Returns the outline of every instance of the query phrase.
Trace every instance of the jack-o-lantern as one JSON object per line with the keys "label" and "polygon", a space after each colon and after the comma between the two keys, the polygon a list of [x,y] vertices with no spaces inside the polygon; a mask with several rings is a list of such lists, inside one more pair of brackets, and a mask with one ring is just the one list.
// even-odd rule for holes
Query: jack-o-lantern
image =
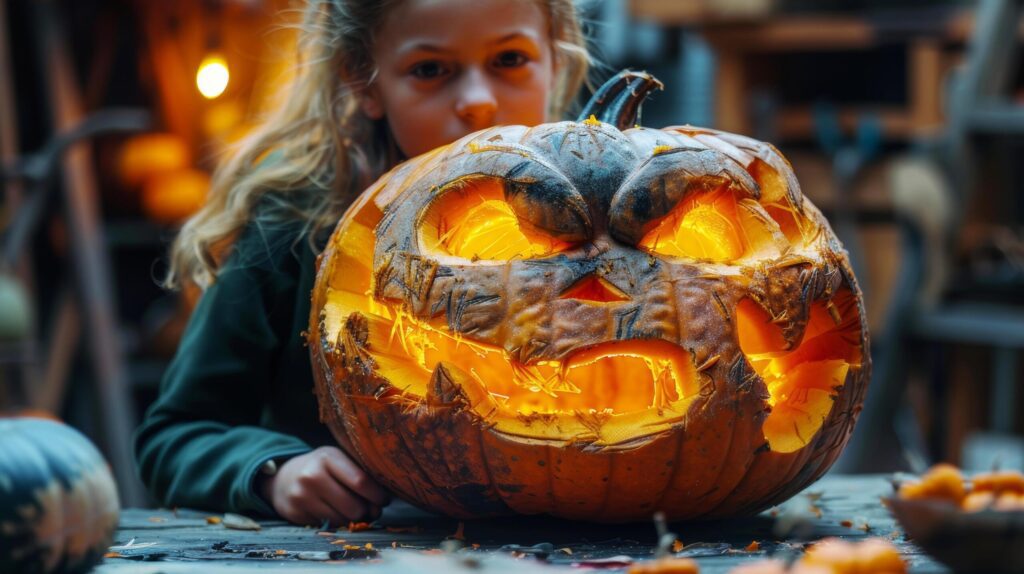
{"label": "jack-o-lantern", "polygon": [[313,298],[309,339],[322,418],[343,446],[389,489],[421,506],[462,517],[516,512],[610,521],[645,519],[659,509],[673,519],[753,513],[798,492],[828,469],[848,439],[863,399],[870,369],[862,298],[842,248],[820,212],[804,199],[788,162],[772,146],[741,136],[688,126],[657,130],[633,126],[640,101],[660,82],[645,74],[625,72],[598,91],[579,121],[489,128],[402,164],[367,190],[340,221],[322,257]]}

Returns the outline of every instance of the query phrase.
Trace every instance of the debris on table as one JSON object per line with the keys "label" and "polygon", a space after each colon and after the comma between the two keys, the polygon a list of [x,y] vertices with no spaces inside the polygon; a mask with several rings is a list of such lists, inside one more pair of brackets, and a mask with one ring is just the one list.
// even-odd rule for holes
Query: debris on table
{"label": "debris on table", "polygon": [[259,523],[248,517],[242,515],[231,513],[227,513],[223,515],[222,523],[225,528],[236,530],[253,531],[257,531],[261,529],[261,527]]}
{"label": "debris on table", "polygon": [[[94,574],[124,574],[141,561],[159,560],[169,574],[180,574],[186,566],[202,572],[222,572],[221,568],[248,570],[309,573],[351,561],[383,574],[407,574],[413,572],[475,572],[485,574],[508,572],[581,573],[609,570],[624,572],[632,566],[650,567],[658,558],[688,558],[698,563],[705,574],[724,574],[761,556],[796,562],[815,541],[837,536],[852,543],[867,538],[863,530],[841,526],[841,520],[870,523],[872,533],[885,538],[895,535],[892,545],[911,560],[908,571],[914,574],[938,574],[947,572],[905,539],[880,499],[893,493],[887,476],[824,478],[814,489],[825,494],[795,497],[779,508],[779,518],[768,512],[746,518],[726,521],[663,524],[663,531],[651,523],[603,524],[569,521],[540,516],[507,517],[464,522],[460,533],[472,543],[451,538],[459,529],[459,520],[425,512],[398,500],[376,522],[355,526],[354,530],[305,528],[277,520],[255,520],[262,530],[239,530],[220,525],[208,524],[209,512],[181,509],[175,518],[170,510],[128,509],[123,512],[115,544],[106,550],[112,553]],[[796,512],[807,529],[783,538],[774,532],[777,520]],[[824,517],[819,520],[807,508],[812,504],[821,508]],[[757,541],[757,552],[751,552],[751,541]],[[167,519],[163,522],[149,521],[152,516]]]}

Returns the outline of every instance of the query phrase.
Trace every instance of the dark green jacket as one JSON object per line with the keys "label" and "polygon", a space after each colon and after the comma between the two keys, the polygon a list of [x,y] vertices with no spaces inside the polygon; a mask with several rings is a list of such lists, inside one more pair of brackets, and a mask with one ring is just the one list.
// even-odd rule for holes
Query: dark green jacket
{"label": "dark green jacket", "polygon": [[175,356],[162,381],[160,395],[148,411],[135,437],[135,452],[141,477],[160,504],[274,516],[271,507],[254,491],[254,480],[260,467],[270,459],[278,461],[336,442],[319,420],[309,355],[302,334],[307,328],[316,256],[299,224],[256,220],[243,231],[214,283],[203,293],[192,315]]}

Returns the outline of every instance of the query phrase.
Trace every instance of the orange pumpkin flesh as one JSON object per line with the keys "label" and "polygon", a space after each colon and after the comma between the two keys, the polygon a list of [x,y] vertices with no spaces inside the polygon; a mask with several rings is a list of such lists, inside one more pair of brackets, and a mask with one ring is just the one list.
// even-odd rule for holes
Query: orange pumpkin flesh
{"label": "orange pumpkin flesh", "polygon": [[671,519],[752,513],[794,494],[827,470],[845,444],[863,399],[868,373],[862,301],[845,256],[823,217],[803,199],[787,162],[770,146],[739,136],[689,127],[623,129],[593,119],[527,128],[515,126],[484,130],[399,166],[364,193],[341,220],[323,256],[313,297],[310,341],[322,418],[351,453],[391,490],[425,507],[462,517],[518,512],[610,521],[643,519],[660,509]]}

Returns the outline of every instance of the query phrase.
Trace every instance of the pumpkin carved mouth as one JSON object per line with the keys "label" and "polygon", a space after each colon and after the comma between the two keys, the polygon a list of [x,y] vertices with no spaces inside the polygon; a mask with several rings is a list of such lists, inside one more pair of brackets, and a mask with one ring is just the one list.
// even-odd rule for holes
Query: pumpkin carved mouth
{"label": "pumpkin carved mouth", "polygon": [[[366,315],[365,341],[346,343],[371,362],[380,378],[401,383],[401,387],[383,394],[423,397],[431,393],[430,383],[436,376],[436,366],[443,364],[446,371],[459,373],[466,389],[464,393],[480,415],[490,416],[495,408],[511,415],[596,413],[624,414],[654,409],[684,410],[698,391],[692,360],[687,350],[665,341],[636,340],[601,343],[572,353],[559,361],[545,360],[526,363],[515,360],[502,348],[479,343],[434,327],[399,310],[389,319],[376,315]],[[346,325],[343,333],[352,332],[353,327]],[[333,325],[325,325],[330,334]]]}
{"label": "pumpkin carved mouth", "polygon": [[[339,308],[349,298],[334,290],[329,296],[325,318],[324,332],[338,334],[348,352],[361,355],[377,376],[389,381],[401,381],[401,388],[389,384],[373,390],[374,400],[449,403],[458,397],[498,432],[530,438],[543,438],[545,428],[530,425],[535,418],[559,419],[563,437],[570,426],[595,442],[614,444],[628,428],[630,441],[657,433],[680,421],[701,391],[701,373],[715,358],[696,368],[688,350],[666,341],[637,339],[605,342],[576,351],[558,361],[519,362],[501,347],[484,344],[433,326],[401,311],[381,305],[359,309],[359,326],[338,321],[356,310]],[[829,303],[817,302],[810,307],[810,321],[801,344],[790,350],[768,315],[750,300],[744,300],[737,310],[737,331],[743,353],[767,386],[770,411],[762,430],[772,450],[789,453],[804,447],[819,429],[850,368],[860,368],[861,354],[857,339],[858,318],[852,293],[846,290]],[[646,430],[637,434],[638,424]]]}
{"label": "pumpkin carved mouth", "polygon": [[[435,327],[398,310],[378,307],[375,313],[360,312],[358,321],[348,320],[342,326],[331,318],[350,315],[351,310],[325,316],[324,332],[340,333],[345,352],[360,355],[376,376],[401,386],[384,385],[372,390],[375,400],[445,404],[460,399],[498,432],[530,438],[546,438],[551,429],[530,423],[536,419],[559,419],[561,430],[577,429],[567,434],[581,440],[612,444],[626,438],[622,433],[628,429],[632,440],[661,431],[682,418],[699,392],[698,377],[689,352],[667,341],[645,340],[609,341],[578,350],[558,361],[545,360],[522,364],[501,348],[481,343]],[[328,297],[328,310],[342,301]],[[637,434],[637,422],[649,429]]]}

